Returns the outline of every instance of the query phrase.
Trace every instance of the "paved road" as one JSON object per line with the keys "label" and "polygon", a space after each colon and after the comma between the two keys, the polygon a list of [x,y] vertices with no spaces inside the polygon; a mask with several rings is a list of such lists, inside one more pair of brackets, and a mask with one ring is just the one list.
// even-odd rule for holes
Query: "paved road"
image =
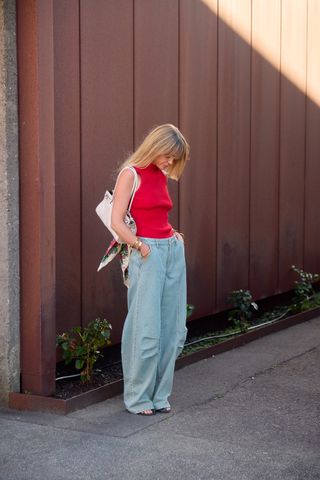
{"label": "paved road", "polygon": [[171,399],[172,413],[148,418],[129,414],[124,409],[121,396],[100,403],[65,416],[0,409],[0,480],[103,480],[107,479],[136,480],[320,480],[320,317],[257,340],[247,345],[176,371],[174,389]]}

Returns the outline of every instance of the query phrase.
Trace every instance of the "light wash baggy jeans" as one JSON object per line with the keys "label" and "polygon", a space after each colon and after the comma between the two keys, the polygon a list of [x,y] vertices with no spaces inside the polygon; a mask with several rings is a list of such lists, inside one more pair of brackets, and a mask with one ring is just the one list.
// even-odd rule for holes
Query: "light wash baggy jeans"
{"label": "light wash baggy jeans", "polygon": [[183,241],[174,236],[169,238],[157,239],[140,237],[142,241],[150,246],[152,253],[144,260],[138,251],[133,249],[130,258],[129,267],[128,312],[123,329],[121,349],[124,384],[124,402],[127,410],[135,414],[146,409],[158,409],[170,406],[168,398],[172,390],[175,362],[183,348],[187,334],[186,321],[186,268]]}

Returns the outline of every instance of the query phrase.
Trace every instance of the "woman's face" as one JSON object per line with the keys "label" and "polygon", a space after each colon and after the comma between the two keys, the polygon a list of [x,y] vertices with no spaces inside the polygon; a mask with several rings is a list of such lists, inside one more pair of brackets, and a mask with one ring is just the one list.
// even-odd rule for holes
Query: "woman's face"
{"label": "woman's face", "polygon": [[165,170],[164,171],[173,163],[174,159],[174,157],[173,156],[165,155],[160,155],[158,156],[157,156],[153,163],[161,170]]}

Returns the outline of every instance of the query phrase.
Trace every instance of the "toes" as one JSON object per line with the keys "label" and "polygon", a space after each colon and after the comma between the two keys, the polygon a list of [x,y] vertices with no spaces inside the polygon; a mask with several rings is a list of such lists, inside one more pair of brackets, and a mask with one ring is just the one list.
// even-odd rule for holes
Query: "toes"
{"label": "toes", "polygon": [[154,413],[155,412],[151,409],[144,409],[146,410],[142,410],[142,411],[138,413],[141,415],[153,415]]}

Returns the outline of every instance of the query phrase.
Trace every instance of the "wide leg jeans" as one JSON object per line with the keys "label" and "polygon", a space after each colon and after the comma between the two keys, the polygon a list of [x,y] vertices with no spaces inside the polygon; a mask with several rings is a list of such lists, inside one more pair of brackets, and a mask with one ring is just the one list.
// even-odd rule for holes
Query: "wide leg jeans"
{"label": "wide leg jeans", "polygon": [[174,236],[163,239],[139,238],[151,248],[151,253],[147,258],[143,259],[138,251],[133,250],[130,257],[129,265],[128,312],[123,328],[121,349],[124,384],[124,402],[127,410],[135,414],[146,409],[158,409],[170,406],[168,398],[172,390],[175,363],[176,359],[183,349],[187,333],[186,322],[186,268],[183,241]]}

